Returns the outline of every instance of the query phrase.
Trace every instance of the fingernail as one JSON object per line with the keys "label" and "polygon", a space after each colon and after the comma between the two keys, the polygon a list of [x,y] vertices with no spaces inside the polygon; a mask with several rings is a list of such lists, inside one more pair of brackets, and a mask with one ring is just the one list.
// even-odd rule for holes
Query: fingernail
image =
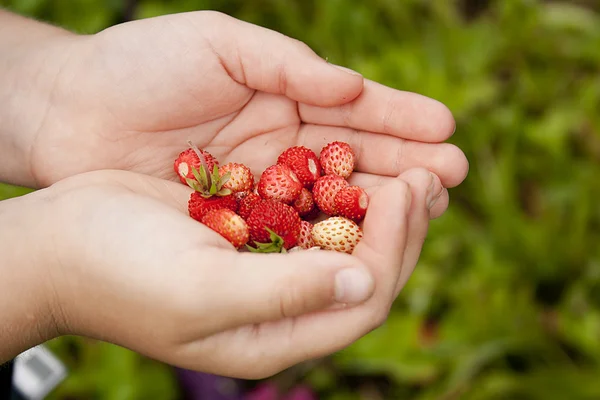
{"label": "fingernail", "polygon": [[361,74],[355,71],[345,67],[330,63],[328,63],[332,66],[350,74],[356,76],[362,76]]}
{"label": "fingernail", "polygon": [[435,204],[439,198],[439,194],[434,193],[435,183],[435,178],[434,176],[431,172],[430,175],[431,181],[427,189],[426,198],[426,205],[428,209],[431,209]]}
{"label": "fingernail", "polygon": [[335,300],[339,303],[359,303],[365,301],[371,295],[374,282],[372,276],[363,268],[348,268],[337,273],[335,279]]}
{"label": "fingernail", "polygon": [[428,208],[429,210],[433,208],[433,207],[442,196],[443,192],[444,192],[443,187],[440,191],[433,199],[428,205]]}

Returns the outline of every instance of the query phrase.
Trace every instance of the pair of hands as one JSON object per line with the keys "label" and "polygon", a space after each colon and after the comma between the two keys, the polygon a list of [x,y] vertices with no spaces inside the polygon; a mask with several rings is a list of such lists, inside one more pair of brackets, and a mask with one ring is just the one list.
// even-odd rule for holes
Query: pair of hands
{"label": "pair of hands", "polygon": [[[422,96],[395,90],[362,78],[359,74],[328,64],[303,44],[279,34],[214,12],[195,12],[126,23],[89,37],[55,34],[40,48],[32,46],[30,58],[55,60],[45,70],[53,70],[48,101],[39,120],[30,120],[31,144],[20,181],[44,188],[12,204],[22,218],[17,232],[41,244],[35,259],[45,261],[29,271],[34,276],[44,276],[37,285],[41,300],[51,315],[43,328],[47,338],[63,334],[78,334],[109,341],[177,366],[230,376],[252,378],[267,377],[294,364],[342,349],[384,322],[390,307],[416,265],[430,220],[441,215],[448,206],[448,188],[460,184],[467,174],[467,160],[459,149],[443,142],[455,131],[452,116],[442,104]],[[372,199],[364,224],[364,237],[352,255],[321,251],[274,254],[237,253],[222,237],[186,215],[190,189],[178,182],[171,165],[188,140],[213,153],[221,162],[240,161],[255,171],[263,171],[287,147],[301,144],[316,151],[332,140],[348,141],[357,152],[358,166],[350,181],[367,189]]]}

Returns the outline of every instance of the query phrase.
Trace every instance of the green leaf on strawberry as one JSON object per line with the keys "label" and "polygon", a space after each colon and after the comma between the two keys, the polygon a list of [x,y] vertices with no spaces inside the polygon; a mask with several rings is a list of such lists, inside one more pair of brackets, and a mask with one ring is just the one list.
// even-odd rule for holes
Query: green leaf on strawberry
{"label": "green leaf on strawberry", "polygon": [[246,245],[249,251],[256,253],[288,253],[284,246],[284,241],[282,237],[278,235],[272,230],[267,227],[264,228],[269,232],[270,236],[271,242],[265,243],[261,243],[254,241],[255,247],[249,246],[251,245]]}
{"label": "green leaf on strawberry", "polygon": [[200,193],[203,197],[208,198],[214,196],[224,196],[233,194],[231,190],[222,186],[230,179],[231,175],[230,173],[226,173],[221,177],[219,174],[219,169],[217,165],[214,166],[212,174],[208,175],[205,168],[202,164],[197,171],[197,169],[191,166],[192,173],[195,179],[186,178],[186,182],[191,188]]}
{"label": "green leaf on strawberry", "polygon": [[192,166],[191,171],[195,179],[185,178],[188,185],[196,191],[200,193],[204,198],[209,198],[213,196],[221,196],[232,195],[232,190],[222,187],[230,178],[231,174],[227,173],[222,176],[219,173],[219,167],[215,164],[214,164],[212,173],[208,174],[208,164],[206,159],[202,152],[190,141],[187,142],[190,148],[195,152],[199,159],[201,164],[199,170]]}

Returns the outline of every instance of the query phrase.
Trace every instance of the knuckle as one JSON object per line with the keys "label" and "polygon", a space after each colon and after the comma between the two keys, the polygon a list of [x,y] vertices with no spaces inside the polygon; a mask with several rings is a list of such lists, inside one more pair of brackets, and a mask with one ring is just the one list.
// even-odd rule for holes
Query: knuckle
{"label": "knuckle", "polygon": [[397,103],[398,105],[397,95],[389,97],[391,98],[386,102],[385,111],[383,114],[381,121],[381,129],[383,133],[388,134],[392,134],[395,130],[396,123],[395,122],[398,116]]}
{"label": "knuckle", "polygon": [[304,42],[298,39],[290,37],[288,37],[291,42],[293,46],[296,46],[297,50],[303,52],[310,53],[314,53],[313,49],[307,44]]}
{"label": "knuckle", "polygon": [[285,64],[282,62],[275,65],[275,73],[277,85],[277,91],[281,94],[287,94],[288,82],[287,73]]}
{"label": "knuckle", "polygon": [[296,315],[307,307],[306,297],[293,281],[290,279],[285,279],[283,283],[279,285],[279,289],[275,293],[273,300],[274,304],[274,308],[278,309],[279,318],[288,318]]}
{"label": "knuckle", "polygon": [[399,173],[404,170],[405,156],[406,145],[407,141],[403,139],[399,139],[399,143],[397,147],[395,157],[393,163],[393,169],[395,173]]}
{"label": "knuckle", "polygon": [[[364,152],[364,149],[368,147],[365,143],[365,135],[360,132],[360,131],[356,129],[352,129],[349,137],[348,142],[351,146],[354,151],[356,159],[356,164],[360,164],[362,160]],[[352,107],[351,105],[347,108]],[[349,117],[344,117],[347,118]]]}
{"label": "knuckle", "polygon": [[233,19],[232,17],[225,13],[217,10],[206,10],[202,12],[201,16],[202,15],[208,19],[209,20],[213,20],[216,22],[221,22],[232,21]]}
{"label": "knuckle", "polygon": [[398,194],[399,195],[404,195],[404,196],[399,198],[405,198],[410,195],[411,191],[411,189],[409,183],[404,180],[398,178],[395,182],[397,186]]}

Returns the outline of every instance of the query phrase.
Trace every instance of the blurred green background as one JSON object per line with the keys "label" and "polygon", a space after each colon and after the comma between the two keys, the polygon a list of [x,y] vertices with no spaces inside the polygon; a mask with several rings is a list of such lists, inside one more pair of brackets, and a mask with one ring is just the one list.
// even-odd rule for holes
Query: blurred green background
{"label": "blurred green background", "polygon": [[[326,400],[392,399],[600,399],[600,33],[600,1],[473,0],[469,1],[383,0],[142,0],[138,1],[46,0],[0,0],[1,6],[84,33],[93,33],[118,22],[176,12],[205,9],[219,10],[305,41],[320,55],[392,87],[421,93],[446,103],[457,119],[457,132],[451,140],[465,150],[470,162],[470,175],[462,186],[452,190],[449,212],[433,223],[419,266],[396,303],[387,323],[349,348],[286,377],[308,383]],[[118,347],[75,338],[61,338],[50,343],[73,372],[52,398],[126,399],[177,398],[177,389],[171,369]],[[22,194],[24,190],[0,185],[0,198]]]}

